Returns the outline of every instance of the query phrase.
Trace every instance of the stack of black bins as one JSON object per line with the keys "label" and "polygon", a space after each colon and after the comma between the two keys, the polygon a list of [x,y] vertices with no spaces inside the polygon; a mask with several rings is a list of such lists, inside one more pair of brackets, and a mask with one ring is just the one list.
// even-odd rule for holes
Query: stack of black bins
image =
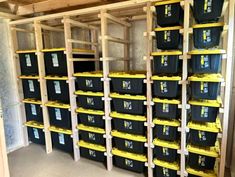
{"label": "stack of black bins", "polygon": [[76,90],[75,94],[77,95],[77,103],[78,107],[76,110],[77,115],[78,123],[77,129],[79,130],[79,140],[78,144],[80,148],[81,156],[89,159],[104,163],[106,158],[105,158],[104,154],[106,151],[106,142],[104,137],[105,131],[105,121],[103,118],[104,114],[103,89],[103,84],[102,79],[103,75],[101,71],[95,71],[91,72],[87,72],[75,73],[73,77],[76,77]]}
{"label": "stack of black bins", "polygon": [[126,72],[114,72],[108,75],[111,79],[111,92],[110,96],[112,99],[112,111],[109,117],[112,117],[112,121],[113,131],[111,132],[113,139],[113,146],[114,164],[118,167],[139,173],[143,173],[145,170],[145,162],[147,161],[146,154],[146,149],[145,144],[147,141],[146,134],[146,130],[144,124],[146,121],[146,107],[144,104],[145,98],[146,87],[144,83],[144,79],[146,78],[145,74],[140,73]]}
{"label": "stack of black bins", "polygon": [[182,47],[183,37],[181,33],[183,27],[184,12],[180,0],[166,0],[164,1],[160,1],[155,3],[156,12],[157,16],[155,25],[156,47],[156,52],[152,53],[154,63],[152,80],[153,82],[152,92],[154,105],[153,110],[154,129],[153,133],[154,141],[154,162],[155,166],[154,173],[154,177],[162,177],[167,176],[176,177],[179,169],[179,157],[178,153],[180,138],[178,131],[178,127],[180,126],[180,122],[181,112],[179,108],[181,93],[181,85],[180,85],[182,69],[182,63],[179,58],[182,54]]}
{"label": "stack of black bins", "polygon": [[192,75],[187,79],[190,81],[191,93],[191,99],[189,102],[191,110],[190,113],[190,120],[188,123],[189,130],[188,139],[188,148],[189,154],[187,160],[188,169],[187,170],[189,174],[197,176],[208,176],[208,174],[214,175],[214,169],[217,156],[218,158],[217,136],[220,131],[220,126],[219,109],[221,105],[220,94],[221,84],[223,80],[221,73],[222,56],[226,51],[218,49],[220,44],[221,34],[222,33],[224,24],[220,22],[218,22],[221,15],[224,0],[208,1],[205,0],[201,1],[194,0],[193,13],[197,24],[193,25],[193,42],[196,49],[189,52],[191,56],[191,67]]}
{"label": "stack of black bins", "polygon": [[26,122],[25,125],[27,126],[28,136],[30,141],[37,144],[41,144],[44,145],[45,143],[45,138],[43,130],[43,117],[41,105],[41,98],[39,78],[38,67],[38,63],[36,54],[36,50],[26,50],[22,51],[19,51],[15,52],[19,55],[19,59],[21,75],[19,78],[22,80],[23,94],[23,98],[22,102],[24,103],[25,107]]}

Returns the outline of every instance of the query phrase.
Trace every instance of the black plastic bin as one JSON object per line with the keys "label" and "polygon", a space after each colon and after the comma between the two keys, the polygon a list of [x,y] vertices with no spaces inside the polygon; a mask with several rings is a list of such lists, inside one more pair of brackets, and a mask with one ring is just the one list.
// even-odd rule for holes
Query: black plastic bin
{"label": "black plastic bin", "polygon": [[181,25],[183,21],[184,17],[183,9],[182,8],[180,4],[180,0],[177,1],[173,0],[167,0],[169,1],[164,1],[156,2],[155,4],[157,17],[156,19],[156,23],[160,26],[165,27],[170,26],[174,26]]}
{"label": "black plastic bin", "polygon": [[157,139],[154,139],[153,143],[154,145],[154,158],[165,161],[169,162],[173,162],[177,161],[179,157],[177,153],[177,150],[180,149],[179,143],[178,143],[174,141],[173,142],[165,141]]}
{"label": "black plastic bin", "polygon": [[220,103],[218,101],[206,100],[197,101],[191,100],[193,101],[189,101],[189,102],[191,109],[191,119],[192,121],[201,122],[215,122],[218,114],[219,112]]}
{"label": "black plastic bin", "polygon": [[219,46],[220,42],[221,32],[222,34],[223,28],[224,23],[212,23],[208,24],[198,24],[193,26],[193,37],[194,47],[197,48],[202,49],[206,48],[210,48],[214,47]]}
{"label": "black plastic bin", "polygon": [[154,76],[152,77],[153,83],[153,96],[159,97],[162,98],[175,98],[179,96],[180,94],[180,89],[179,82],[181,79],[181,77],[179,76]]}
{"label": "black plastic bin", "polygon": [[154,119],[153,124],[154,122],[155,126],[153,130],[153,137],[161,140],[172,141],[177,141],[179,139],[179,135],[178,128],[180,125],[179,121],[177,120],[170,120],[172,121],[166,120]]}
{"label": "black plastic bin", "polygon": [[89,126],[96,127],[104,129],[105,127],[105,120],[103,119],[104,113],[103,111],[94,110],[88,109],[79,108],[77,109],[76,109],[78,120],[78,122],[84,125]]}
{"label": "black plastic bin", "polygon": [[217,22],[219,19],[221,15],[223,5],[224,1],[225,0],[194,0],[193,9],[193,13],[195,20],[199,23]]}
{"label": "black plastic bin", "polygon": [[91,160],[97,161],[100,162],[105,162],[105,158],[106,160],[104,153],[106,152],[106,148],[103,146],[95,144],[88,143],[84,141],[80,140],[78,144],[80,148],[80,153],[82,157],[87,158]]}
{"label": "black plastic bin", "polygon": [[183,27],[177,26],[174,27],[156,28],[155,27],[156,37],[156,46],[158,49],[167,50],[181,49],[182,47],[182,35],[180,34],[180,30]]}
{"label": "black plastic bin", "polygon": [[144,104],[145,99],[146,101],[146,97],[141,95],[129,95],[127,94],[123,95],[115,93],[111,93],[110,96],[112,99],[114,110],[120,113],[124,113],[138,115],[144,115],[146,111],[146,107]]}
{"label": "black plastic bin", "polygon": [[223,81],[223,79],[221,74],[204,74],[200,75],[195,75],[188,78],[190,82],[190,84],[192,91],[192,98],[195,99],[202,99],[213,100],[217,100],[217,99],[220,94],[221,81],[222,83]]}
{"label": "black plastic bin", "polygon": [[43,123],[43,117],[41,105],[41,101],[32,99],[24,99],[23,101],[25,105],[26,120],[29,121],[35,121],[41,123]]}
{"label": "black plastic bin", "polygon": [[112,151],[114,161],[114,165],[120,168],[135,172],[139,173],[143,173],[145,170],[145,162],[147,162],[147,159],[145,155],[132,153],[127,152],[119,150],[115,148]]}
{"label": "black plastic bin", "polygon": [[179,100],[173,100],[163,99],[155,98],[153,99],[154,105],[153,110],[154,114],[153,112],[154,117],[168,119],[178,119],[180,115],[180,109],[178,109],[178,104],[179,106],[180,102]]}
{"label": "black plastic bin", "polygon": [[114,147],[115,147],[120,150],[126,151],[128,152],[140,154],[144,154],[146,152],[145,143],[147,142],[147,138],[145,136],[137,135],[130,134],[126,133],[119,132],[115,130],[114,129],[111,133],[112,137],[113,135]]}
{"label": "black plastic bin", "polygon": [[22,83],[23,89],[24,98],[33,98],[39,100],[41,100],[41,98],[40,85],[38,79],[40,78],[37,76],[21,76],[18,78],[22,79]]}
{"label": "black plastic bin", "polygon": [[51,102],[46,103],[45,105],[47,106],[49,114],[50,125],[66,129],[70,129],[72,128],[71,123],[71,113],[69,109],[70,109],[70,105],[57,102],[49,101]]}
{"label": "black plastic bin", "polygon": [[177,162],[171,163],[163,161],[156,159],[154,159],[155,168],[154,171],[154,177],[178,177],[177,172],[179,170],[179,166]]}
{"label": "black plastic bin", "polygon": [[24,75],[38,75],[38,63],[36,54],[36,50],[28,50],[26,51],[19,51],[15,52],[19,55],[20,64],[21,74]]}
{"label": "black plastic bin", "polygon": [[75,73],[74,75],[76,78],[76,86],[78,90],[88,91],[101,92],[103,91],[103,83],[101,79],[103,76],[102,72],[83,72],[81,73]]}
{"label": "black plastic bin", "polygon": [[48,129],[51,131],[52,141],[53,148],[55,148],[71,154],[73,153],[73,140],[71,136],[72,135],[72,131],[70,130],[59,128],[52,126]]}
{"label": "black plastic bin", "polygon": [[60,77],[56,76],[47,76],[45,77],[47,85],[48,100],[53,101],[59,101],[63,103],[69,103],[70,99],[69,98],[69,90],[67,80],[68,78],[64,76]]}
{"label": "black plastic bin", "polygon": [[100,128],[86,126],[82,124],[79,124],[77,127],[78,131],[79,129],[79,133],[81,140],[83,140],[87,142],[101,145],[105,145],[105,137],[104,139],[105,130]]}
{"label": "black plastic bin", "polygon": [[102,99],[104,95],[103,96],[103,92],[93,92],[89,91],[87,92],[79,90],[74,93],[78,96],[77,97],[78,106],[86,109],[103,110],[104,110],[104,103]]}
{"label": "black plastic bin", "polygon": [[222,54],[226,53],[225,52],[225,50],[194,50],[188,53],[191,55],[191,63],[192,73],[194,74],[213,73],[219,73],[221,72],[222,62]]}
{"label": "black plastic bin", "polygon": [[[67,63],[65,51],[65,48],[55,48],[53,49],[46,49],[42,50],[44,53],[44,57],[45,65],[46,75],[56,75],[63,76],[67,75]],[[94,63],[93,61],[90,61],[86,62],[74,62],[74,72],[81,72],[90,71],[94,70]],[[74,54],[73,55],[74,58],[89,58],[94,59],[94,51],[90,50],[82,49],[73,49]]]}
{"label": "black plastic bin", "polygon": [[201,170],[213,170],[215,165],[215,161],[216,159],[215,157],[211,157],[204,155],[203,155],[192,153],[190,151],[187,162],[190,167],[193,168]]}
{"label": "black plastic bin", "polygon": [[179,56],[183,54],[182,53],[181,51],[171,51],[167,52],[154,52],[152,53],[154,64],[153,66],[154,74],[176,74],[180,72],[182,68],[181,61],[180,63]]}
{"label": "black plastic bin", "polygon": [[33,121],[30,121],[24,124],[27,126],[28,136],[30,141],[36,144],[46,145],[45,144],[45,137],[43,129],[44,128],[43,124]]}
{"label": "black plastic bin", "polygon": [[129,94],[140,95],[145,94],[146,88],[145,83],[144,85],[144,80],[146,77],[146,75],[145,74],[135,73],[130,73],[120,72],[118,73],[113,73],[109,74],[109,76],[111,79],[111,87],[113,92],[115,92],[123,94]]}
{"label": "black plastic bin", "polygon": [[112,117],[113,129],[118,130],[118,131],[132,134],[139,135],[145,135],[146,132],[144,131],[146,130],[144,124],[147,120],[148,119],[144,116],[134,115],[127,114],[123,114],[115,112],[111,112],[110,117]]}

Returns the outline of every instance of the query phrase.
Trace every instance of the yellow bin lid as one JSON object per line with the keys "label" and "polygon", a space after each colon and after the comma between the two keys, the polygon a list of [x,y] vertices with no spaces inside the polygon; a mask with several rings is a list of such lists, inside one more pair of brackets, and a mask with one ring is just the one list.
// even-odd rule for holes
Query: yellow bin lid
{"label": "yellow bin lid", "polygon": [[[72,49],[72,52],[84,53],[88,53],[93,54],[94,52],[94,50],[85,49],[81,49],[77,48],[78,49]],[[51,49],[43,49],[42,52],[51,52],[64,51],[67,49],[63,48],[53,48]]]}
{"label": "yellow bin lid", "polygon": [[154,124],[159,125],[171,126],[175,127],[179,127],[180,126],[180,122],[179,121],[174,119],[175,120],[164,120],[155,118],[153,121]]}
{"label": "yellow bin lid", "polygon": [[45,105],[45,106],[50,107],[59,108],[66,109],[70,109],[70,105],[68,104],[66,104],[54,101],[48,101]]}
{"label": "yellow bin lid", "polygon": [[88,72],[74,73],[73,76],[78,77],[99,77],[97,78],[101,77],[99,78],[103,77],[103,75],[102,71],[96,71],[92,72]]}
{"label": "yellow bin lid", "polygon": [[143,136],[139,135],[135,135],[127,133],[120,132],[116,130],[113,130],[111,133],[111,134],[113,137],[117,137],[119,138],[131,140],[141,142],[147,142],[147,138]]}
{"label": "yellow bin lid", "polygon": [[181,79],[181,77],[179,76],[152,76],[151,79],[154,80],[169,81],[180,81]]}
{"label": "yellow bin lid", "polygon": [[153,102],[156,103],[160,103],[173,104],[178,104],[176,105],[180,104],[180,101],[175,99],[170,100],[168,99],[167,99],[153,98]]}
{"label": "yellow bin lid", "polygon": [[204,28],[217,27],[223,27],[224,25],[224,23],[220,23],[222,22],[218,23],[213,23],[203,24],[199,24],[193,25],[193,28]]}
{"label": "yellow bin lid", "polygon": [[130,159],[142,162],[147,162],[147,157],[144,155],[132,153],[124,151],[119,150],[115,148],[112,149],[112,154],[117,156]]}
{"label": "yellow bin lid", "polygon": [[86,109],[79,107],[81,108],[77,108],[76,111],[78,113],[90,114],[95,115],[104,115],[104,111],[96,110]]}
{"label": "yellow bin lid", "polygon": [[29,121],[24,124],[25,126],[34,128],[43,129],[44,127],[45,126],[41,123],[34,121]]}
{"label": "yellow bin lid", "polygon": [[186,171],[190,174],[202,177],[217,177],[217,176],[213,170],[208,170],[202,171],[188,167],[187,169],[186,167]]}
{"label": "yellow bin lid", "polygon": [[145,121],[148,119],[144,116],[137,115],[125,114],[115,112],[111,112],[110,115],[110,117],[115,118],[128,120],[135,121]]}
{"label": "yellow bin lid", "polygon": [[210,122],[202,123],[192,122],[192,121],[188,123],[188,128],[195,130],[204,131],[210,132],[217,133],[221,132],[222,128],[220,119],[219,116],[216,120],[216,122]]}
{"label": "yellow bin lid", "polygon": [[173,55],[182,55],[182,51],[165,51],[161,52],[152,52],[151,55],[154,56],[160,56]]}
{"label": "yellow bin lid", "polygon": [[100,128],[88,126],[82,125],[84,124],[79,124],[78,126],[77,124],[77,129],[80,130],[91,132],[101,134],[105,134],[105,130]]}
{"label": "yellow bin lid", "polygon": [[198,106],[202,106],[215,107],[220,107],[221,103],[220,100],[192,100],[188,102],[190,103],[189,104]]}
{"label": "yellow bin lid", "polygon": [[104,96],[103,92],[95,92],[87,91],[77,90],[79,91],[75,91],[76,96],[77,95],[88,96],[92,96],[103,97]]}
{"label": "yellow bin lid", "polygon": [[189,82],[190,81],[203,82],[220,82],[224,81],[224,80],[221,74],[199,74],[201,75],[197,74],[199,75],[195,75],[188,77]]}
{"label": "yellow bin lid", "polygon": [[188,54],[193,55],[202,55],[217,54],[224,54],[227,52],[225,50],[221,49],[213,49],[209,50],[193,50],[189,52],[188,53]]}
{"label": "yellow bin lid", "polygon": [[192,145],[187,145],[187,148],[189,152],[193,153],[207,156],[216,158],[219,157],[218,149],[215,145],[215,147],[200,147]]}
{"label": "yellow bin lid", "polygon": [[165,168],[166,168],[177,171],[179,170],[179,164],[177,162],[171,163],[156,159],[153,160],[155,161],[153,161],[155,165]]}
{"label": "yellow bin lid", "polygon": [[171,142],[162,140],[156,138],[156,139],[153,140],[153,144],[156,146],[167,147],[165,148],[176,149],[176,150],[180,149],[180,146],[178,142],[173,142],[175,141]]}
{"label": "yellow bin lid", "polygon": [[180,0],[163,0],[165,1],[160,1],[155,3],[155,6],[166,5],[170,4],[179,3],[182,1]]}
{"label": "yellow bin lid", "polygon": [[21,79],[39,79],[39,76],[31,75],[22,75],[18,77]]}
{"label": "yellow bin lid", "polygon": [[23,99],[22,102],[25,103],[34,104],[41,105],[42,104],[41,100],[37,100],[32,98],[25,98],[27,99]]}
{"label": "yellow bin lid", "polygon": [[175,30],[179,30],[183,28],[182,26],[175,26],[173,27],[161,27],[155,28],[155,31],[159,32],[160,31],[168,31]]}
{"label": "yellow bin lid", "polygon": [[147,72],[113,72],[109,74],[109,77],[112,78],[134,78],[132,79],[136,78],[139,79],[143,78],[142,79],[146,78],[146,77],[145,73]]}
{"label": "yellow bin lid", "polygon": [[99,145],[86,142],[82,140],[81,139],[78,143],[79,146],[85,148],[94,150],[102,152],[105,152],[106,150],[107,149],[103,146]]}
{"label": "yellow bin lid", "polygon": [[27,50],[17,50],[16,52],[17,54],[21,54],[34,53],[38,50],[35,49],[31,49]]}
{"label": "yellow bin lid", "polygon": [[50,126],[49,129],[50,131],[64,134],[71,135],[72,135],[72,130],[65,129],[63,128],[59,128],[54,126]]}
{"label": "yellow bin lid", "polygon": [[135,100],[142,100],[142,101],[146,100],[146,97],[142,95],[135,95],[125,94],[111,93],[110,96],[112,98],[128,99]]}
{"label": "yellow bin lid", "polygon": [[50,75],[43,77],[47,80],[68,80],[68,77],[66,76],[55,76]]}

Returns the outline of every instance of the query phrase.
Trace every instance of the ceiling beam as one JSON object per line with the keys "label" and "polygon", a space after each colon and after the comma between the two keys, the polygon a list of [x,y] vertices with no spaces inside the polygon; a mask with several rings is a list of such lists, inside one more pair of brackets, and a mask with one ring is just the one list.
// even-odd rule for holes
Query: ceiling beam
{"label": "ceiling beam", "polygon": [[0,18],[9,19],[18,20],[19,19],[23,19],[23,17],[16,15],[10,13],[0,12]]}

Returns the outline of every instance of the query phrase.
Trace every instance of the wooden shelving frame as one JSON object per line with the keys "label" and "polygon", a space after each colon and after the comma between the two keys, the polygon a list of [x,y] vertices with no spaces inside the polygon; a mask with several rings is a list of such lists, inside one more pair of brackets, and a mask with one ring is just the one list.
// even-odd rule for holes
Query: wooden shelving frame
{"label": "wooden shelving frame", "polygon": [[[44,120],[44,128],[46,140],[46,150],[49,154],[52,150],[51,142],[47,109],[44,105],[47,101],[45,78],[44,80],[45,72],[43,54],[41,51],[43,47],[42,37],[44,32],[42,29],[60,32],[64,31],[65,43],[65,53],[67,57],[68,75],[68,81],[69,87],[72,124],[74,151],[74,158],[76,162],[80,157],[79,147],[77,146],[78,138],[78,131],[76,127],[77,122],[75,110],[77,107],[76,102],[76,98],[74,94],[75,88],[73,73],[73,61],[87,61],[84,59],[74,59],[72,55],[72,44],[75,43],[90,45],[95,52],[95,58],[92,60],[96,62],[96,70],[99,69],[99,63],[101,60],[103,67],[103,80],[104,87],[105,119],[106,130],[105,134],[106,142],[107,169],[111,170],[113,165],[112,158],[112,138],[110,134],[111,130],[111,119],[109,115],[111,110],[110,101],[110,79],[108,75],[110,71],[109,64],[111,62],[124,61],[124,71],[129,71],[130,61],[130,45],[129,29],[132,25],[125,19],[134,20],[142,19],[147,21],[145,36],[147,43],[147,47],[146,54],[144,58],[146,62],[146,80],[147,90],[146,94],[147,98],[146,104],[147,108],[147,149],[148,162],[146,164],[148,167],[148,176],[152,177],[154,165],[153,162],[153,137],[152,132],[153,128],[152,101],[152,83],[151,79],[152,73],[152,58],[151,54],[153,50],[153,37],[154,1],[148,0],[131,0],[129,1],[106,5],[89,8],[49,15],[19,20],[10,22],[12,59],[15,67],[15,84],[19,92],[18,97],[19,103],[22,99],[21,90],[22,90],[20,80],[18,79],[19,73],[19,60],[15,52],[18,50],[17,37],[17,32],[32,33],[35,35],[36,43],[36,53],[38,58],[39,72],[39,79],[42,95],[42,104]],[[234,61],[233,56],[234,20],[234,0],[228,0],[223,10],[224,18],[228,31],[223,33],[224,35],[223,46],[226,51],[226,57],[225,64],[226,72],[224,72],[225,82],[226,80],[223,107],[221,110],[223,117],[223,130],[221,142],[220,165],[218,171],[219,177],[224,177],[227,140],[227,135],[231,94]],[[183,38],[183,53],[181,58],[183,62],[182,80],[180,84],[182,84],[181,113],[182,113],[180,130],[181,136],[181,147],[179,151],[180,155],[180,168],[179,175],[182,177],[187,176],[186,167],[186,157],[187,153],[186,135],[188,130],[187,125],[187,110],[189,107],[187,98],[188,72],[187,67],[190,57],[188,54],[190,43],[191,42],[189,37],[192,32],[191,24],[190,7],[194,1],[190,0],[185,0],[181,2],[184,11],[184,23],[182,32]],[[83,41],[72,39],[71,30],[72,25],[82,28],[86,28],[91,30],[92,37],[91,41]],[[109,41],[124,44],[124,54],[123,58],[117,58],[109,56]],[[123,39],[113,37],[108,34],[108,27],[110,21],[124,27],[124,34]],[[129,13],[126,17],[113,15],[115,11],[124,11],[127,9],[133,9],[141,7],[145,11],[145,15],[139,15],[133,10],[133,15]],[[41,22],[54,19],[62,19],[63,29],[46,25]],[[23,104],[19,104],[19,119],[21,120],[22,124],[25,122],[25,117]],[[101,36],[102,58],[99,57],[99,49],[98,32],[100,26],[101,32]],[[19,28],[18,25],[31,24],[35,27],[33,31]],[[27,130],[23,127],[24,146],[28,146]],[[97,14],[96,20],[86,20],[85,14]],[[77,16],[83,16],[85,21],[73,19]]]}

